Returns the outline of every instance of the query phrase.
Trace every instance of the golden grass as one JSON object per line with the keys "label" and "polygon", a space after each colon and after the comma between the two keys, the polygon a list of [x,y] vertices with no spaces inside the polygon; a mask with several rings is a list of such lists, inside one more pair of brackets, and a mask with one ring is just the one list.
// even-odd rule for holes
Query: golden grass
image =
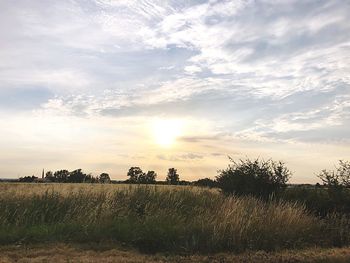
{"label": "golden grass", "polygon": [[246,252],[238,255],[225,253],[206,255],[195,255],[187,256],[158,254],[154,255],[148,255],[142,254],[135,250],[123,248],[115,244],[86,244],[83,246],[74,244],[53,243],[49,244],[24,246],[6,246],[0,247],[0,263],[9,263],[16,262],[20,263],[31,262],[53,262],[57,263],[70,262],[102,262],[139,263],[143,262],[148,263],[173,262],[189,262],[207,263],[211,262],[218,263],[230,262],[243,263],[290,263],[294,262],[321,263],[343,263],[350,262],[350,248],[339,248],[327,249],[315,248],[300,250],[287,250],[271,253],[267,253],[262,251],[252,252]]}
{"label": "golden grass", "polygon": [[[0,183],[0,196],[10,195],[13,196],[24,196],[41,195],[47,192],[55,192],[64,195],[68,195],[72,193],[82,192],[87,193],[100,193],[102,192],[108,194],[113,193],[116,191],[131,190],[140,186],[136,184],[91,184],[87,183],[83,184],[69,183]],[[196,192],[209,191],[214,193],[219,193],[219,189],[212,189],[193,186],[169,185],[142,185],[142,187],[153,190],[179,190],[184,189]]]}
{"label": "golden grass", "polygon": [[77,242],[85,242],[109,240],[124,242],[145,251],[212,252],[216,251],[272,250],[309,246],[319,244],[321,224],[319,220],[306,212],[303,207],[290,203],[272,201],[267,203],[251,197],[225,197],[214,190],[185,186],[142,185],[58,184],[0,184],[0,242],[5,245],[24,239],[27,243],[36,242],[73,240]]}

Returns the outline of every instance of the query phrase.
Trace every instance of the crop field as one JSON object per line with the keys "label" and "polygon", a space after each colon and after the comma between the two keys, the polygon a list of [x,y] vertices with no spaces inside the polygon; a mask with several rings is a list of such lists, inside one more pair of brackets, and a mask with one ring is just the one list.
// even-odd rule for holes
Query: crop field
{"label": "crop field", "polygon": [[251,197],[228,197],[221,194],[218,190],[189,186],[86,184],[20,184],[2,183],[0,187],[0,242],[2,246],[62,243],[88,244],[92,242],[120,244],[125,247],[138,250],[142,253],[166,253],[186,255],[216,253],[242,253],[248,251],[263,251],[270,252],[288,249],[302,249],[315,247],[330,248],[336,246],[345,246],[349,245],[350,223],[346,217],[334,215],[328,218],[319,218],[307,211],[304,206],[292,202],[272,201],[265,202]]}

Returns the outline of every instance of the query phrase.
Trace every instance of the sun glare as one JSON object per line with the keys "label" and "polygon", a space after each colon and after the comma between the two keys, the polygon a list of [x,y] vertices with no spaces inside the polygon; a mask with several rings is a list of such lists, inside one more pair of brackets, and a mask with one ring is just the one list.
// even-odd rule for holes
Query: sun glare
{"label": "sun glare", "polygon": [[181,136],[182,125],[181,121],[177,120],[169,119],[163,120],[165,119],[158,119],[153,122],[153,134],[155,142],[159,145],[163,147],[168,147],[173,146],[175,142],[177,137]]}

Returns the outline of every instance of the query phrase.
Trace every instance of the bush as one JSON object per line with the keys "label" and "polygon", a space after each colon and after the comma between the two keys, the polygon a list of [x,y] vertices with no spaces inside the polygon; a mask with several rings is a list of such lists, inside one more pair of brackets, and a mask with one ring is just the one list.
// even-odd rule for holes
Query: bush
{"label": "bush", "polygon": [[267,199],[273,194],[285,188],[286,184],[292,174],[285,166],[283,162],[275,162],[271,160],[266,161],[257,159],[253,161],[248,159],[237,162],[230,158],[232,164],[229,165],[227,169],[219,171],[219,174],[216,179],[218,187],[221,188],[222,192],[226,194],[234,194],[239,196],[246,195],[256,196],[260,198]]}

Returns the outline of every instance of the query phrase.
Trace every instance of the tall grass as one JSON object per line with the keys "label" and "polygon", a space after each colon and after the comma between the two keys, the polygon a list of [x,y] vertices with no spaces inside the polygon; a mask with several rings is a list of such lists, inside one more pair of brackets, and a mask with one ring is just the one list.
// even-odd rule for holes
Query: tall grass
{"label": "tall grass", "polygon": [[[7,185],[0,195],[0,243],[56,241],[92,241],[115,240],[138,248],[145,251],[204,252],[256,250],[272,250],[324,244],[326,237],[324,231],[324,222],[306,212],[304,207],[285,202],[265,202],[249,197],[226,197],[214,191],[185,187],[172,188],[160,186],[105,187],[101,186],[76,188],[53,188],[35,185],[36,190],[18,191],[18,186]],[[26,185],[28,189],[32,186]]]}

